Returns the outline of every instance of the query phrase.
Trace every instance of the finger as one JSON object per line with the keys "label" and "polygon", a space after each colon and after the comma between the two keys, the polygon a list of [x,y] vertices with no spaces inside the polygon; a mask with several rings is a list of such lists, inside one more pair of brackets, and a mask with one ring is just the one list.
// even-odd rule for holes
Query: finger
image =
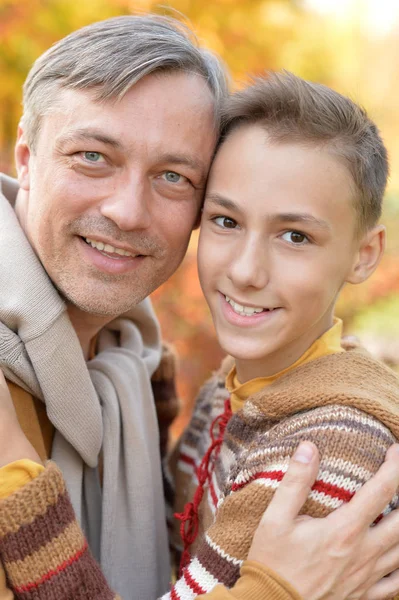
{"label": "finger", "polygon": [[388,450],[386,456],[385,461],[377,472],[354,496],[349,502],[330,514],[327,518],[331,521],[341,523],[345,520],[351,528],[353,532],[360,531],[366,527],[371,525],[382,512],[394,495],[399,485],[399,444],[393,444]]}
{"label": "finger", "polygon": [[371,587],[365,595],[363,596],[364,600],[384,600],[395,597],[399,592],[399,570],[397,570],[386,577],[385,577]]}
{"label": "finger", "polygon": [[[374,546],[376,550],[380,549],[379,553],[381,558],[388,552],[398,546],[399,542],[399,510],[393,510],[390,514],[383,518],[376,526],[369,529],[368,536],[367,545]],[[378,555],[377,552],[373,552],[374,556]],[[399,569],[399,564],[394,567]]]}
{"label": "finger", "polygon": [[395,571],[399,568],[399,543],[398,543],[388,551],[383,554],[377,561],[375,566],[375,570],[379,575],[380,577],[384,577]]}
{"label": "finger", "polygon": [[283,521],[287,523],[295,519],[303,505],[317,476],[319,465],[319,456],[316,446],[310,442],[302,442],[297,449],[290,461],[288,469],[274,495],[269,505],[262,518],[275,523]]}

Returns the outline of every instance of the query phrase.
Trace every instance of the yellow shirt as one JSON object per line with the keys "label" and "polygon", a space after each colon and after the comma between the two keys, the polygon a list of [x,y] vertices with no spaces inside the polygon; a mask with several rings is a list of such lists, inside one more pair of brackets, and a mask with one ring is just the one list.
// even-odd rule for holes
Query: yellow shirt
{"label": "yellow shirt", "polygon": [[268,377],[261,377],[253,379],[243,384],[240,383],[238,379],[235,365],[226,377],[226,387],[230,394],[231,407],[233,413],[237,412],[248,398],[250,396],[272,383],[277,379],[291,370],[312,360],[331,354],[344,351],[341,347],[342,327],[342,320],[335,318],[333,326],[312,344],[306,352],[294,363],[285,369],[275,374]]}
{"label": "yellow shirt", "polygon": [[0,500],[7,497],[17,490],[25,485],[30,481],[35,478],[44,470],[44,466],[29,459],[21,459],[3,467],[0,470]]}

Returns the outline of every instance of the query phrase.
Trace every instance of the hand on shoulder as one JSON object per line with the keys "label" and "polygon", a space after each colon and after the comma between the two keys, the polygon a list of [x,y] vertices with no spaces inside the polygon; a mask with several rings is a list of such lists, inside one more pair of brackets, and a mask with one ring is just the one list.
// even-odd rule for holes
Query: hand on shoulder
{"label": "hand on shoulder", "polygon": [[319,466],[318,451],[313,444],[305,442],[299,448],[265,513],[255,534],[248,558],[267,566],[291,584],[306,600],[358,600],[379,600],[396,597],[399,591],[399,510],[395,510],[374,527],[370,527],[398,491],[399,480],[399,444],[394,444],[389,448],[385,461],[378,471],[354,496],[351,501],[324,518],[312,518],[299,513],[316,478]]}

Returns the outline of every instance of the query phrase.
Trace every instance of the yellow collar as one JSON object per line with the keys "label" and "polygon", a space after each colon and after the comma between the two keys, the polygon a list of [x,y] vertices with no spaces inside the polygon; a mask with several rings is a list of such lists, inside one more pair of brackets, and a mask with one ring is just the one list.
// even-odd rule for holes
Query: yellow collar
{"label": "yellow collar", "polygon": [[318,358],[344,351],[341,347],[342,327],[342,320],[334,317],[334,325],[312,344],[304,354],[293,364],[281,371],[273,375],[266,377],[259,377],[242,384],[238,381],[235,364],[226,377],[226,387],[230,394],[231,405],[233,414],[239,410],[248,397],[273,383],[278,378],[297,367]]}

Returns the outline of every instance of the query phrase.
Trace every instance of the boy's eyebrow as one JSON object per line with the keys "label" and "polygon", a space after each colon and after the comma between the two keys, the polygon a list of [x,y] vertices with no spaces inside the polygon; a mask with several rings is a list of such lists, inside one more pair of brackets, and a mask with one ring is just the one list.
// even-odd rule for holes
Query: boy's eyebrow
{"label": "boy's eyebrow", "polygon": [[287,223],[297,222],[307,224],[320,229],[327,231],[331,231],[331,228],[328,222],[322,219],[319,219],[310,214],[306,213],[280,213],[274,215],[270,217],[269,221],[272,223],[282,222]]}
{"label": "boy's eyebrow", "polygon": [[[279,223],[304,223],[329,232],[331,231],[331,227],[328,222],[322,219],[319,219],[308,213],[290,213],[279,213],[268,217],[268,221],[272,224]],[[237,212],[242,212],[239,206],[231,200],[217,193],[206,194],[206,200],[220,207]]]}
{"label": "boy's eyebrow", "polygon": [[226,209],[238,212],[242,212],[239,206],[231,200],[217,193],[206,194],[206,201]]}

